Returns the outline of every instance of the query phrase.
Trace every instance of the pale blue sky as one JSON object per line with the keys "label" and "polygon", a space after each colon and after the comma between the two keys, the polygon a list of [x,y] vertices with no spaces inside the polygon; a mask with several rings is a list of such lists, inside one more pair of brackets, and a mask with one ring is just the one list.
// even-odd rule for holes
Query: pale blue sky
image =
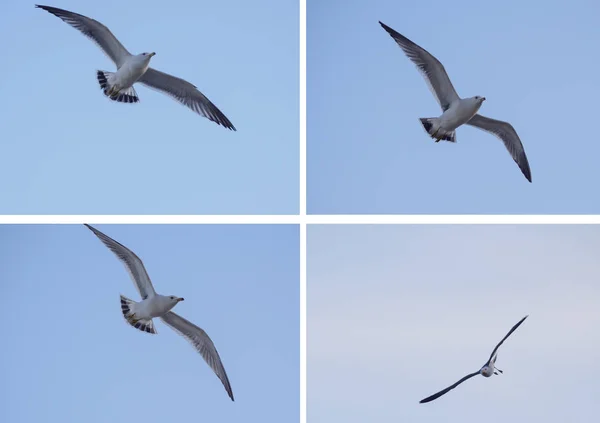
{"label": "pale blue sky", "polygon": [[[310,226],[308,232],[308,305],[308,422],[476,422],[503,423],[513,421],[588,422],[597,420],[597,399],[600,395],[599,379],[600,319],[600,226],[482,226],[440,225],[340,226]],[[420,400],[447,387],[483,365],[496,345],[515,323],[528,313],[530,317],[500,346],[497,365],[505,374],[487,379],[478,375],[431,403],[419,404]]]}
{"label": "pale blue sky", "polygon": [[[307,2],[308,212],[313,213],[600,213],[600,201],[594,193],[600,176],[597,160],[600,155],[600,145],[593,129],[600,92],[596,70],[600,64],[597,53],[600,42],[600,2],[595,0],[483,2],[479,0],[404,2],[393,0],[322,0]],[[418,118],[439,116],[441,110],[417,69],[379,24],[380,20],[426,49],[443,63],[459,95],[466,97],[481,95],[487,98],[481,110],[481,114],[512,123],[523,142],[531,166],[533,185],[525,179],[499,139],[475,128],[458,128],[456,145],[445,142],[435,143],[425,132]]]}
{"label": "pale blue sky", "polygon": [[0,214],[294,214],[298,212],[299,189],[299,41],[297,0],[227,0],[216,2],[177,0],[166,2],[140,0],[124,1],[57,0],[48,4],[94,18],[107,26],[132,53],[156,51],[150,66],[188,80],[199,88],[234,124],[239,131],[231,132],[198,115],[164,95],[142,86],[136,87],[141,104],[116,104],[103,96],[96,79],[96,69],[114,71],[114,65],[93,42],[55,16],[34,7],[34,1],[10,0],[4,2],[0,22],[2,67],[0,71],[2,102],[0,109],[0,181]]}
{"label": "pale blue sky", "polygon": [[177,305],[174,311],[206,330],[216,345],[229,377],[236,400],[231,402],[219,380],[189,343],[160,321],[155,322],[158,334],[154,336],[135,330],[124,321],[119,304],[119,293],[139,301],[139,296],[125,269],[113,254],[84,225],[26,226],[1,225],[0,230],[0,296],[3,300],[0,317],[4,324],[0,357],[0,422],[106,422],[110,421],[245,422],[276,423],[297,421],[299,417],[299,231],[297,226],[141,225],[94,225],[99,229],[136,252],[144,262],[157,292],[182,296],[186,300]]}

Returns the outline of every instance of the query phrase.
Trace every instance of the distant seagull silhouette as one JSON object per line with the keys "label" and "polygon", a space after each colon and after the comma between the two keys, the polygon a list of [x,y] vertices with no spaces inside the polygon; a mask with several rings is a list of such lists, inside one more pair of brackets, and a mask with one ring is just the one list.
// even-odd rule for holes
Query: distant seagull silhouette
{"label": "distant seagull silhouette", "polygon": [[234,400],[232,389],[222,362],[214,344],[205,331],[187,320],[169,310],[185,299],[175,296],[166,296],[156,293],[151,281],[141,260],[138,256],[126,247],[89,225],[85,224],[118,258],[125,266],[131,278],[142,297],[142,301],[136,302],[121,295],[121,308],[126,321],[132,326],[144,332],[156,334],[152,318],[158,317],[179,334],[188,340],[201,355],[221,381],[229,397]]}
{"label": "distant seagull silhouette", "polygon": [[218,124],[235,131],[234,127],[227,117],[192,84],[184,80],[156,70],[149,67],[150,60],[155,54],[154,52],[131,55],[106,26],[95,20],[73,12],[49,6],[35,5],[36,8],[40,8],[60,18],[96,43],[103,51],[117,66],[117,73],[97,70],[97,78],[101,88],[106,96],[114,101],[128,103],[136,103],[140,100],[133,86],[136,81],[158,91],[165,93],[202,116]]}
{"label": "distant seagull silhouette", "polygon": [[480,374],[485,377],[491,377],[492,374],[499,374],[494,370],[498,370],[501,374],[503,371],[495,367],[495,363],[497,358],[497,350],[503,343],[523,322],[528,316],[526,316],[516,323],[508,333],[497,345],[494,349],[485,365],[478,371],[470,374],[464,377],[457,382],[445,389],[420,401],[420,403],[426,403],[434,400],[445,394],[459,385],[472,377]]}
{"label": "distant seagull silhouette", "polygon": [[464,124],[470,125],[491,133],[500,138],[528,181],[532,182],[530,167],[523,146],[519,137],[511,124],[503,121],[495,120],[476,113],[487,98],[479,96],[463,99],[458,96],[442,64],[432,55],[424,49],[380,21],[380,25],[388,32],[409,58],[418,68],[425,78],[428,85],[441,107],[443,112],[441,116],[436,118],[419,118],[427,133],[438,142],[443,139],[452,142],[456,142],[455,129]]}

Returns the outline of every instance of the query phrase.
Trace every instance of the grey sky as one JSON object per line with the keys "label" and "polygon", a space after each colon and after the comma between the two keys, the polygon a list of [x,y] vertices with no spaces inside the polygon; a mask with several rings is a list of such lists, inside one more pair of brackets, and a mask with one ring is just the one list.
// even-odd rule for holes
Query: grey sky
{"label": "grey sky", "polygon": [[[381,422],[468,422],[544,421],[549,422],[592,421],[596,413],[600,373],[597,357],[600,346],[600,283],[600,228],[596,226],[406,226],[310,226],[308,235],[308,421]],[[475,377],[432,403],[420,405],[418,401],[448,386],[483,365],[494,347],[515,323],[526,314],[531,315],[500,349],[497,364],[505,373],[491,378]]]}

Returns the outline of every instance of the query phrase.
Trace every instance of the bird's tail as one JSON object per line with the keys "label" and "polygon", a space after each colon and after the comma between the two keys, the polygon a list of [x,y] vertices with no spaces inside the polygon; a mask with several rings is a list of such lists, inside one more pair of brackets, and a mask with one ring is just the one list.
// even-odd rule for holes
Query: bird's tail
{"label": "bird's tail", "polygon": [[113,86],[114,73],[112,72],[97,70],[97,79],[104,94],[109,98],[114,101],[128,103],[136,103],[140,101],[135,90],[132,86],[126,89],[120,89],[114,85]]}
{"label": "bird's tail", "polygon": [[432,138],[439,139],[452,142],[456,142],[456,136],[455,131],[447,132],[440,129],[438,122],[438,118],[420,118],[421,123],[426,131]]}
{"label": "bird's tail", "polygon": [[136,318],[136,302],[122,295],[120,295],[122,312],[127,322],[134,327],[142,331],[153,334],[157,333],[154,327],[152,319],[140,319]]}

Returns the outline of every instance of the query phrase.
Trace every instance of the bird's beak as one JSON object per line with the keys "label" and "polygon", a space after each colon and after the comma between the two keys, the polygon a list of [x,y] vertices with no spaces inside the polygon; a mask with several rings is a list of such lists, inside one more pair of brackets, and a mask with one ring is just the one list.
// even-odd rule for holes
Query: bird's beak
{"label": "bird's beak", "polygon": [[154,53],[153,51],[151,54],[150,52],[150,57],[152,57],[156,55],[155,51]]}
{"label": "bird's beak", "polygon": [[184,298],[178,298],[177,301],[179,302],[184,301]]}
{"label": "bird's beak", "polygon": [[485,101],[487,99],[484,97],[483,96],[482,101]]}

